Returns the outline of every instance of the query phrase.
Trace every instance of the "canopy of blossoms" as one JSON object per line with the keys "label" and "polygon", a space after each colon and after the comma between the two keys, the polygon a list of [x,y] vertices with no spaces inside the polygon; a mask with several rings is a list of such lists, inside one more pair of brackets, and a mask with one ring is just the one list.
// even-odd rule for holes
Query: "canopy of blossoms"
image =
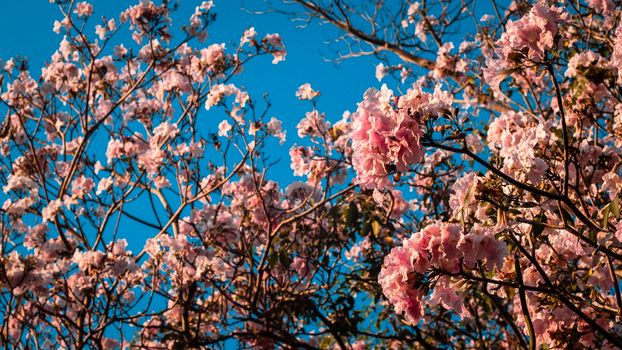
{"label": "canopy of blossoms", "polygon": [[[176,2],[144,0],[130,6],[113,18],[97,16],[97,2],[54,0],[62,19],[52,24],[61,44],[43,67],[29,67],[25,58],[4,58],[0,67],[0,181],[2,188],[0,220],[0,346],[18,349],[172,349],[227,348],[342,349],[612,349],[622,348],[622,223],[620,212],[622,149],[622,4],[617,0],[557,1],[480,1],[268,0],[257,5],[264,11],[303,19],[303,27],[319,22],[335,29],[334,52],[338,62],[371,55],[377,62],[375,69],[360,65],[380,81],[337,119],[321,111],[322,93],[312,88],[313,76],[291,94],[310,107],[291,131],[269,113],[272,102],[243,87],[248,62],[268,57],[266,64],[277,64],[287,59],[286,43],[277,33],[260,33],[250,25],[231,43],[212,42],[208,33],[218,11],[212,0],[195,4],[193,13],[178,14]],[[298,181],[286,182],[273,170],[270,145],[287,143],[290,169]],[[136,237],[142,237],[138,251],[128,246]]]}

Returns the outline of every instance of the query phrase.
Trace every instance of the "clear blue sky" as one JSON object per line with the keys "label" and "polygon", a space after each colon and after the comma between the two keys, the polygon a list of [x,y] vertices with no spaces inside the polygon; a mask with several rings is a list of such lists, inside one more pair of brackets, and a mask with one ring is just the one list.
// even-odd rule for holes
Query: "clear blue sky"
{"label": "clear blue sky", "polygon": [[[288,138],[283,147],[275,147],[275,155],[281,160],[272,175],[274,179],[287,183],[295,179],[290,175],[288,148],[298,141],[295,126],[311,105],[297,100],[295,94],[297,87],[306,82],[311,83],[314,88],[321,91],[320,110],[327,112],[327,119],[334,121],[340,119],[344,109],[354,110],[364,91],[371,86],[380,86],[374,75],[374,60],[370,58],[359,58],[337,65],[324,59],[336,57],[323,42],[334,37],[330,27],[315,25],[306,30],[296,30],[294,24],[285,16],[277,14],[257,15],[249,13],[240,8],[257,8],[257,1],[231,0],[214,0],[217,20],[209,31],[209,37],[205,45],[217,42],[237,43],[245,27],[254,26],[259,35],[276,32],[282,35],[288,51],[287,60],[274,66],[268,56],[250,63],[245,69],[238,82],[246,88],[253,98],[259,99],[264,92],[268,93],[273,104],[270,114],[282,120],[288,132]],[[33,1],[18,1],[0,0],[2,8],[0,15],[0,30],[4,33],[0,38],[0,58],[5,60],[16,55],[29,57],[32,75],[38,75],[43,64],[57,48],[63,37],[52,32],[53,21],[62,18],[57,6],[43,0]],[[94,18],[101,16],[118,19],[119,12],[138,1],[126,1],[94,0]],[[176,18],[175,27],[185,22],[193,9],[200,1],[181,1],[181,7]],[[220,120],[214,120],[214,129]]]}

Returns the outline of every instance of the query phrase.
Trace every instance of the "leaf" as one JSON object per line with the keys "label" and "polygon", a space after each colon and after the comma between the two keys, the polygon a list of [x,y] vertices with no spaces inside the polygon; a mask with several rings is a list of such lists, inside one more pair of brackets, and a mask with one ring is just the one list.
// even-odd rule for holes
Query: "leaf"
{"label": "leaf", "polygon": [[609,218],[610,212],[610,204],[603,209],[603,213],[602,226],[606,228],[608,225]]}
{"label": "leaf", "polygon": [[614,215],[616,219],[619,218],[620,212],[620,210],[619,201],[617,197],[609,204],[610,210],[610,212]]}
{"label": "leaf", "polygon": [[532,235],[537,238],[544,230],[546,226],[540,223],[546,223],[547,219],[546,215],[542,213],[537,217],[536,218],[536,223],[532,225]]}
{"label": "leaf", "polygon": [[279,252],[279,262],[285,267],[289,267],[292,261],[291,257],[289,255],[285,249],[281,249]]}
{"label": "leaf", "polygon": [[539,204],[534,202],[526,202],[522,204],[521,207],[526,208],[533,208],[539,206]]}
{"label": "leaf", "polygon": [[367,236],[370,232],[372,228],[371,222],[367,221],[363,224],[363,226],[361,230],[361,236]]}
{"label": "leaf", "polygon": [[278,254],[274,253],[270,255],[268,259],[268,264],[270,268],[274,268],[278,260]]}
{"label": "leaf", "polygon": [[375,237],[376,235],[376,238],[379,234],[381,229],[381,224],[379,221],[375,220],[372,223],[372,231]]}
{"label": "leaf", "polygon": [[357,223],[359,216],[358,206],[353,202],[349,202],[351,203],[349,205],[345,212],[345,217],[346,225],[347,227],[351,227],[355,225]]}

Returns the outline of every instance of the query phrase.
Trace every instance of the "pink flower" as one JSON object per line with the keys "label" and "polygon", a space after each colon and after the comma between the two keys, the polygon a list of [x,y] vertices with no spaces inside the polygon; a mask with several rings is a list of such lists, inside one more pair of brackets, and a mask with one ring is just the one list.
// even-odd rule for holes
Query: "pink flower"
{"label": "pink flower", "polygon": [[368,348],[367,344],[363,340],[359,340],[352,344],[352,350],[367,350]]}
{"label": "pink flower", "polygon": [[105,256],[102,252],[98,251],[92,251],[80,252],[76,250],[72,258],[72,261],[77,264],[81,271],[85,271],[89,268],[95,268],[95,269],[99,268],[103,261]]}
{"label": "pink flower", "polygon": [[413,287],[414,281],[409,281],[409,275],[414,268],[412,255],[410,251],[403,247],[397,247],[392,249],[390,254],[385,257],[383,265],[377,279],[382,287],[383,293],[398,314],[404,314],[407,322],[414,324],[421,318],[422,314],[421,300],[422,294],[419,290]]}
{"label": "pink flower", "polygon": [[616,6],[612,0],[589,0],[587,1],[589,6],[594,9],[598,12],[606,16],[612,14],[616,7]]}
{"label": "pink flower", "polygon": [[211,66],[224,58],[224,54],[225,44],[213,44],[208,47],[200,51],[201,55],[201,62],[207,66]]}
{"label": "pink flower", "polygon": [[290,149],[289,153],[291,160],[291,169],[294,170],[294,176],[303,176],[308,174],[310,170],[309,159],[313,156],[313,152],[310,148],[306,148],[302,146],[295,146]]}
{"label": "pink flower", "polygon": [[102,178],[99,182],[96,190],[96,194],[99,195],[103,192],[106,191],[108,191],[111,187],[113,183],[113,181],[111,177],[105,177],[107,178]]}
{"label": "pink flower", "polygon": [[219,124],[218,129],[218,135],[222,137],[228,137],[229,135],[229,133],[232,129],[232,127],[227,120],[224,120]]}
{"label": "pink flower", "polygon": [[393,187],[387,177],[392,166],[397,171],[407,171],[411,165],[421,161],[424,153],[420,141],[423,132],[419,123],[422,116],[435,115],[449,108],[452,101],[451,96],[437,88],[432,95],[423,91],[420,85],[416,85],[409,89],[406,95],[396,98],[392,91],[383,86],[381,90],[371,89],[366,91],[363,101],[359,103],[357,111],[352,114],[352,130],[350,134],[353,149],[352,162],[357,174],[357,182],[370,189],[388,189]]}
{"label": "pink flower", "polygon": [[618,83],[622,83],[622,26],[618,26],[615,36],[614,43],[613,51],[611,55],[611,62],[612,66],[617,68],[618,76]]}
{"label": "pink flower", "polygon": [[452,286],[448,277],[443,275],[436,284],[433,292],[430,298],[431,304],[436,305],[440,304],[447,309],[452,310],[455,312],[460,312],[462,308],[463,304],[463,297],[456,293],[456,287]]}
{"label": "pink flower", "polygon": [[254,41],[252,40],[255,40],[256,33],[257,34],[254,27],[251,27],[244,31],[244,32],[242,37],[240,41],[240,45],[244,45],[246,43],[250,43]]}
{"label": "pink flower", "polygon": [[616,229],[615,236],[617,238],[618,242],[622,243],[622,221],[621,221],[616,225]]}
{"label": "pink flower", "polygon": [[[432,267],[438,270],[454,273],[458,272],[460,267],[460,261],[463,260],[466,268],[474,268],[478,261],[485,262],[487,270],[492,270],[495,266],[500,267],[507,252],[507,248],[505,244],[495,239],[489,229],[478,226],[474,227],[474,231],[465,235],[459,225],[435,222],[403,241],[402,246],[396,247],[386,256],[378,278],[384,294],[395,309],[398,314],[404,313],[407,321],[414,324],[422,315],[421,302],[424,293],[417,288],[417,279],[423,279],[427,271]],[[450,285],[448,279],[444,278],[438,282],[431,298],[433,303],[441,303],[446,307],[456,311],[460,310],[462,299]]]}
{"label": "pink flower", "polygon": [[389,68],[384,66],[384,64],[383,63],[379,63],[376,67],[375,69],[375,73],[376,79],[380,82],[389,72]]}
{"label": "pink flower", "polygon": [[586,51],[575,54],[571,57],[568,63],[568,67],[565,73],[565,77],[574,77],[580,74],[581,68],[588,68],[593,65],[597,64],[602,67],[606,66],[606,60],[599,54],[592,51]]}
{"label": "pink flower", "polygon": [[56,199],[56,200],[49,201],[51,202],[42,210],[42,216],[43,222],[45,222],[49,221],[53,222],[55,219],[56,214],[58,213],[62,205],[63,204],[61,200]]}
{"label": "pink flower", "polygon": [[153,180],[154,186],[158,189],[167,188],[171,186],[170,182],[168,180],[165,176],[159,175],[160,176],[156,176]]}
{"label": "pink flower", "polygon": [[74,12],[78,17],[87,17],[91,15],[93,11],[93,5],[88,3],[84,1],[83,2],[77,3]]}
{"label": "pink flower", "polygon": [[267,124],[266,123],[266,128],[269,134],[274,136],[279,139],[280,144],[284,143],[286,139],[286,131],[282,130],[282,121],[274,117],[273,116]]}
{"label": "pink flower", "polygon": [[447,42],[442,45],[438,50],[437,57],[432,75],[433,79],[440,79],[446,76],[447,73],[455,70],[457,59],[456,57],[451,55],[450,51],[454,48],[454,44],[451,42]]}
{"label": "pink flower", "polygon": [[94,183],[93,179],[85,177],[84,175],[80,175],[73,181],[72,186],[72,197],[77,198],[82,198],[91,191],[94,187]]}
{"label": "pink flower", "polygon": [[309,83],[305,83],[299,87],[296,93],[296,97],[297,97],[301,100],[311,100],[318,96],[319,96],[320,93],[312,89],[311,85]]}
{"label": "pink flower", "polygon": [[558,25],[564,22],[565,16],[561,8],[554,7],[550,7],[543,1],[538,2],[540,3],[535,4],[527,15],[516,21],[509,20],[506,26],[506,30],[501,37],[496,43],[498,47],[497,53],[505,59],[513,60],[516,54],[534,61],[540,61],[544,60],[547,50],[553,49],[555,45],[554,39],[558,32]]}
{"label": "pink flower", "polygon": [[160,167],[163,163],[166,157],[166,153],[162,150],[158,148],[149,148],[138,155],[138,164],[147,171],[148,174],[152,175],[157,173]]}
{"label": "pink flower", "polygon": [[450,206],[453,211],[454,216],[459,217],[459,215],[464,215],[464,217],[468,216],[477,206],[475,199],[475,193],[479,178],[476,173],[470,172],[460,177],[452,186],[452,193],[450,196],[449,202]]}
{"label": "pink flower", "polygon": [[206,100],[205,107],[208,111],[212,107],[219,103],[226,96],[235,96],[235,101],[239,106],[240,108],[244,108],[249,99],[248,93],[242,91],[233,84],[217,84],[212,86],[209,92]]}
{"label": "pink flower", "polygon": [[294,257],[290,266],[293,270],[295,270],[298,275],[302,278],[306,277],[306,274],[307,276],[309,270],[308,269],[306,260],[302,258],[297,256],[298,257]]}
{"label": "pink flower", "polygon": [[326,135],[331,126],[325,119],[325,113],[320,113],[314,109],[314,110],[307,112],[304,117],[297,125],[298,136],[302,138],[306,136],[315,136],[320,137]]}
{"label": "pink flower", "polygon": [[153,129],[153,134],[149,144],[153,147],[159,147],[163,143],[169,140],[174,137],[179,133],[179,129],[178,129],[176,124],[172,124],[168,122],[164,122]]}
{"label": "pink flower", "polygon": [[98,36],[100,40],[104,40],[107,33],[107,28],[103,26],[97,24],[95,32]]}
{"label": "pink flower", "polygon": [[114,54],[119,57],[124,57],[127,53],[128,51],[123,44],[120,44],[114,47]]}
{"label": "pink flower", "polygon": [[122,157],[124,154],[124,146],[123,142],[120,141],[115,139],[111,139],[108,144],[106,154],[108,164],[112,163],[113,160]]}
{"label": "pink flower", "polygon": [[474,268],[477,264],[478,261],[485,261],[487,269],[492,270],[495,266],[499,268],[502,267],[503,259],[507,254],[507,246],[495,238],[490,228],[486,228],[479,226],[475,226],[471,232],[462,236],[458,244],[458,248],[463,254],[465,266],[469,268]]}
{"label": "pink flower", "polygon": [[616,198],[622,189],[622,180],[618,174],[614,171],[611,171],[603,176],[602,190],[610,193],[611,198]]}
{"label": "pink flower", "polygon": [[262,41],[267,45],[267,51],[273,54],[273,58],[272,64],[276,64],[284,60],[287,53],[281,37],[279,34],[275,33],[273,34],[268,34],[264,37]]}

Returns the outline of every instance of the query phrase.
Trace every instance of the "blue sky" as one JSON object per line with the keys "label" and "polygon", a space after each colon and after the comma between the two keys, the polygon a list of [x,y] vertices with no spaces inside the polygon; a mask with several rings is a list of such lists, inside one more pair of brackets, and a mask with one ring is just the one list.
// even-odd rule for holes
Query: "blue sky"
{"label": "blue sky", "polygon": [[[242,74],[234,80],[237,85],[245,87],[253,99],[260,99],[264,93],[268,94],[272,104],[268,117],[275,116],[283,121],[289,137],[283,146],[276,141],[268,144],[266,151],[272,161],[280,160],[268,174],[269,179],[279,182],[283,189],[293,181],[306,179],[293,177],[288,151],[293,144],[305,144],[304,140],[298,139],[295,126],[313,106],[308,102],[299,101],[295,96],[295,92],[300,85],[307,82],[322,93],[318,107],[321,112],[326,112],[328,121],[338,121],[345,110],[354,111],[366,88],[382,86],[375,78],[375,58],[370,56],[350,59],[338,65],[325,59],[335,58],[336,54],[326,45],[326,41],[333,39],[339,34],[331,26],[311,24],[309,28],[298,30],[288,16],[280,14],[253,14],[243,8],[254,10],[262,7],[264,1],[252,0],[214,0],[217,21],[209,28],[209,37],[206,43],[193,42],[195,46],[224,42],[229,48],[233,48],[246,28],[254,26],[260,36],[276,32],[281,33],[288,52],[286,61],[275,65],[271,63],[272,58],[267,56],[255,60],[246,65]],[[0,29],[5,35],[0,36],[0,58],[5,60],[16,55],[29,57],[31,74],[38,76],[43,65],[57,49],[62,37],[52,31],[54,20],[63,19],[58,7],[45,0],[31,1],[16,1],[0,0],[3,9],[0,13]],[[94,12],[90,28],[94,37],[94,27],[101,16],[118,19],[119,13],[139,0],[93,0]],[[184,24],[200,0],[182,1],[180,8],[173,17],[174,28]],[[209,111],[205,118],[205,128],[211,132],[216,131],[218,123],[227,117],[220,111],[213,113]],[[129,239],[130,250],[141,251],[144,240],[150,235],[144,231],[142,236]],[[478,11],[488,10],[483,3],[478,3]],[[385,79],[389,85],[395,85],[395,80]],[[131,38],[120,38],[125,43]]]}
{"label": "blue sky", "polygon": [[[298,142],[295,125],[312,106],[308,103],[298,101],[294,94],[299,85],[308,82],[322,93],[319,108],[326,113],[329,120],[335,121],[341,118],[343,111],[356,109],[356,103],[362,99],[363,93],[369,86],[380,86],[374,75],[375,63],[372,57],[356,58],[339,65],[325,60],[336,56],[326,45],[325,41],[334,38],[334,31],[328,26],[313,25],[305,30],[297,30],[288,17],[278,14],[254,15],[241,8],[257,9],[257,2],[245,0],[215,0],[217,20],[209,29],[209,37],[205,45],[223,42],[231,48],[239,39],[245,28],[254,25],[259,35],[277,32],[283,37],[288,52],[286,61],[273,65],[270,57],[263,57],[248,64],[236,83],[244,86],[254,99],[260,99],[263,93],[268,93],[272,103],[271,114],[282,120],[288,132],[288,140],[282,147],[275,143],[269,151],[281,160],[272,173],[273,179],[285,184],[294,180],[289,167],[288,150],[294,143]],[[5,60],[16,55],[29,57],[31,74],[39,76],[41,67],[57,48],[63,37],[52,32],[53,21],[63,18],[56,6],[44,0],[34,1],[13,1],[3,0],[2,5],[3,10],[0,14],[0,29],[5,35],[0,36],[0,58]],[[94,19],[104,16],[117,18],[120,11],[138,1],[118,1],[94,0]],[[175,19],[174,27],[184,23],[199,1],[181,1],[181,6]],[[216,128],[220,118],[209,127]]]}
{"label": "blue sky", "polygon": [[[244,5],[257,4],[258,0],[215,0],[217,20],[209,30],[209,38],[203,45],[224,42],[230,48],[237,42],[245,29],[253,25],[260,36],[276,32],[281,33],[288,52],[286,60],[276,65],[271,64],[271,57],[263,57],[245,66],[243,74],[236,80],[236,84],[244,86],[254,100],[267,93],[273,105],[268,116],[275,116],[283,121],[288,134],[287,142],[281,146],[275,140],[266,150],[274,160],[280,159],[279,164],[273,168],[270,177],[280,183],[282,187],[295,180],[289,165],[288,149],[294,144],[303,142],[296,135],[296,123],[312,108],[310,103],[299,101],[294,93],[301,84],[308,82],[322,94],[318,105],[321,112],[325,112],[330,121],[339,120],[345,110],[354,111],[365,90],[370,87],[380,87],[381,83],[375,79],[375,65],[377,61],[372,57],[353,58],[339,65],[325,60],[336,56],[324,42],[333,39],[337,34],[332,27],[312,24],[310,28],[298,30],[288,17],[278,14],[255,15],[241,9]],[[62,37],[52,31],[54,20],[60,20],[62,16],[56,5],[49,4],[46,0],[31,0],[17,1],[1,0],[0,27],[0,59],[5,60],[14,56],[24,56],[29,58],[31,74],[38,76],[43,65],[57,49]],[[94,0],[95,19],[101,16],[118,19],[118,14],[138,0]],[[132,251],[139,252],[145,239],[151,235],[141,226],[135,230],[131,221],[126,222],[131,226],[125,226],[126,236]],[[181,8],[174,18],[176,27],[185,22],[199,1],[181,1]],[[219,122],[225,118],[224,113],[208,114],[215,119],[210,119],[205,127],[215,131]]]}
{"label": "blue sky", "polygon": [[[273,160],[280,159],[279,164],[273,168],[270,176],[284,187],[295,179],[289,165],[289,148],[296,143],[301,143],[296,134],[295,124],[312,108],[310,103],[299,101],[294,94],[300,85],[307,82],[322,93],[319,108],[326,113],[329,120],[335,121],[340,119],[345,109],[354,110],[368,87],[380,85],[375,77],[375,64],[372,58],[355,59],[340,65],[325,61],[325,57],[334,57],[334,53],[327,48],[323,41],[335,37],[332,28],[315,26],[306,30],[296,30],[293,23],[286,16],[274,14],[266,15],[255,15],[242,10],[242,6],[252,2],[240,0],[215,0],[217,20],[209,30],[209,37],[205,45],[223,42],[230,48],[238,41],[244,30],[253,25],[260,36],[276,32],[282,35],[288,52],[286,60],[276,65],[271,64],[272,58],[267,56],[251,62],[245,67],[242,75],[236,79],[236,84],[244,86],[253,99],[260,99],[265,92],[269,95],[272,105],[270,115],[283,120],[289,138],[283,146],[274,141],[267,149]],[[45,0],[31,1],[16,1],[3,0],[0,15],[0,50],[0,58],[4,61],[15,56],[27,56],[32,76],[39,76],[44,64],[56,50],[63,37],[52,31],[54,20],[63,19],[57,6]],[[126,238],[132,251],[141,252],[144,240],[152,235],[145,227],[127,220],[121,220],[127,224],[119,238]],[[94,19],[104,16],[118,19],[119,12],[138,1],[94,0]],[[185,22],[199,1],[182,1],[181,7],[173,22],[176,27]],[[215,132],[219,122],[225,118],[224,113],[208,113],[215,118],[205,126]]]}
{"label": "blue sky", "polygon": [[[297,100],[295,93],[300,85],[307,82],[322,93],[318,107],[332,121],[340,120],[345,110],[354,110],[368,87],[382,85],[375,79],[375,60],[371,57],[357,58],[338,65],[324,59],[336,57],[324,42],[336,36],[331,26],[315,26],[299,31],[287,16],[277,14],[255,15],[240,8],[252,3],[257,4],[256,0],[215,0],[217,19],[210,28],[208,41],[202,44],[194,41],[195,46],[224,42],[229,49],[233,48],[246,28],[254,26],[260,37],[268,33],[281,33],[288,52],[286,60],[274,65],[270,56],[261,57],[245,66],[242,74],[234,80],[237,85],[245,87],[253,99],[261,99],[264,93],[268,94],[272,104],[268,117],[274,116],[282,120],[288,135],[287,141],[281,146],[276,140],[267,144],[266,151],[272,161],[279,161],[268,173],[269,178],[276,181],[284,188],[293,181],[304,181],[307,179],[294,177],[290,167],[289,148],[295,144],[306,144],[297,137],[296,125],[312,107],[310,103]],[[28,56],[31,75],[38,77],[44,64],[57,49],[63,36],[53,32],[53,21],[63,19],[58,7],[45,0],[31,1],[16,1],[0,0],[3,9],[0,13],[0,30],[6,34],[0,36],[0,59],[5,60],[15,56]],[[123,217],[119,238],[127,239],[130,250],[137,253],[142,250],[145,240],[154,234],[151,229]],[[136,4],[138,0],[125,1],[93,0],[94,11],[92,29],[101,16],[118,19],[119,13],[131,5]],[[173,19],[175,28],[185,23],[199,1],[181,1],[181,7]],[[220,121],[228,117],[220,110],[205,112],[203,118],[207,132],[215,132]],[[146,203],[139,201],[127,209],[133,214],[142,213],[141,217],[146,220],[156,222],[151,211],[142,212],[140,207]],[[102,139],[102,150],[96,157],[103,161],[107,139]],[[116,38],[121,41],[131,43],[131,38]]]}

